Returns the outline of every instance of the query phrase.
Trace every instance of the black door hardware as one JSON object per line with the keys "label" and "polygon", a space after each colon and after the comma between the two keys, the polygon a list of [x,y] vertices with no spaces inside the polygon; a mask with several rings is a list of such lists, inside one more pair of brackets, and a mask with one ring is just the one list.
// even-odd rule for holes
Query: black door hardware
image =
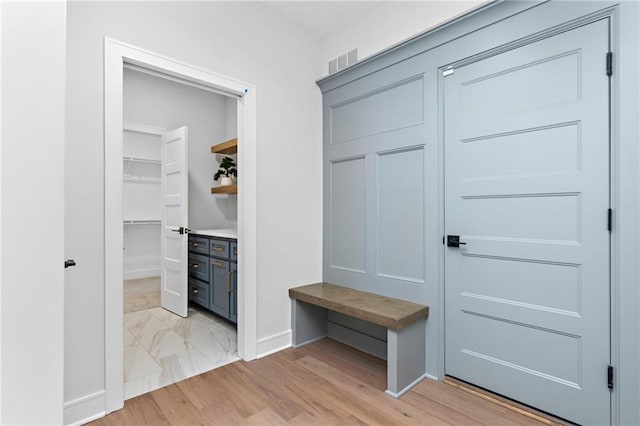
{"label": "black door hardware", "polygon": [[72,266],[76,266],[76,262],[72,259],[66,259],[64,263],[64,267],[65,269]]}
{"label": "black door hardware", "polygon": [[447,235],[447,246],[450,247],[458,247],[461,245],[466,245],[466,243],[460,241],[460,237],[457,235]]}
{"label": "black door hardware", "polygon": [[188,229],[184,227],[179,227],[179,229],[174,229],[170,230],[173,232],[177,232],[181,235],[182,235],[189,232],[189,229]]}

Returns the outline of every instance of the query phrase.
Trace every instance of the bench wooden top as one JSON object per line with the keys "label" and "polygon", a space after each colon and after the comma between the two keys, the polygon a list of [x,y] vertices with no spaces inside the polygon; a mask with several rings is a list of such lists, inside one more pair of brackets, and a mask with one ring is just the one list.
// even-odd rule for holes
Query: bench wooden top
{"label": "bench wooden top", "polygon": [[396,331],[401,329],[420,319],[428,316],[429,308],[426,306],[398,299],[383,296],[327,283],[317,283],[289,289],[289,297],[322,307],[371,322]]}

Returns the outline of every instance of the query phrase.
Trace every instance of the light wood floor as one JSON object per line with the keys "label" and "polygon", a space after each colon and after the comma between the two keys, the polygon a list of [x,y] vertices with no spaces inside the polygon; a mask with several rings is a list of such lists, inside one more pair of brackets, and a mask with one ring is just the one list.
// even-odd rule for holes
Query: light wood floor
{"label": "light wood floor", "polygon": [[451,385],[425,380],[397,401],[383,393],[386,387],[386,366],[385,362],[331,340],[325,339],[301,348],[284,350],[268,357],[248,363],[240,361],[166,387],[127,401],[123,409],[93,423],[97,425],[212,425],[222,424],[273,425],[285,424],[300,425],[365,424],[397,425],[542,425],[542,423]]}

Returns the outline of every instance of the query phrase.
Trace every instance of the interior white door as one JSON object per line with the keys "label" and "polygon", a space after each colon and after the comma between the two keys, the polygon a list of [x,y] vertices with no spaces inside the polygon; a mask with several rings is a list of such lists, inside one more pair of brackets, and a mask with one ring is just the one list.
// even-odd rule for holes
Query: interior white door
{"label": "interior white door", "polygon": [[187,255],[188,200],[187,127],[185,126],[164,134],[161,139],[161,192],[162,196],[161,275],[161,306],[183,317],[187,317],[188,308]]}
{"label": "interior white door", "polygon": [[610,424],[610,394],[607,384],[607,368],[610,361],[609,254],[609,79],[605,67],[609,43],[608,21],[602,20],[460,67],[443,79],[445,114],[445,230],[465,244],[445,247],[446,374],[490,390],[580,424]]}

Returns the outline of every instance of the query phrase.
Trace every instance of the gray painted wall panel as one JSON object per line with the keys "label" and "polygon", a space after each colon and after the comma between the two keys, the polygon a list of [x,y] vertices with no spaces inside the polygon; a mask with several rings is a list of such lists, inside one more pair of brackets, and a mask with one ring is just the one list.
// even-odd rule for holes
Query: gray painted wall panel
{"label": "gray painted wall panel", "polygon": [[[442,377],[444,371],[443,328],[443,308],[442,237],[444,230],[441,192],[443,175],[441,137],[441,67],[462,63],[477,55],[485,55],[493,49],[503,49],[511,43],[521,43],[529,37],[539,37],[610,14],[607,9],[618,4],[611,1],[589,2],[516,2],[506,1],[489,6],[472,15],[360,63],[354,67],[321,80],[318,84],[323,92],[324,169],[325,185],[323,270],[324,280],[364,290],[413,300],[430,305],[430,315],[427,321],[427,373],[432,377]],[[356,156],[366,151],[374,154],[403,147],[399,139],[404,139],[404,147],[424,144],[425,156],[425,284],[421,286],[388,280],[370,273],[365,274],[333,269],[329,266],[328,245],[328,165],[331,160]],[[617,384],[613,392],[613,423],[640,424],[640,411],[636,400],[640,382],[637,378],[640,367],[640,334],[636,333],[640,311],[636,287],[618,287],[616,277],[625,278],[625,282],[637,282],[637,250],[629,250],[637,245],[637,183],[637,168],[639,153],[637,146],[639,102],[638,84],[635,77],[638,69],[640,6],[634,2],[621,2],[612,16],[614,71],[612,78],[614,124],[612,140],[614,176],[613,207],[624,204],[625,208],[614,214],[617,219],[613,236],[614,255],[620,255],[619,263],[614,261],[614,284],[612,288],[614,327],[619,326],[619,335],[614,332],[612,356]],[[424,75],[424,124],[399,130],[361,137],[348,143],[330,144],[331,127],[328,119],[331,107],[417,75]],[[580,127],[566,121],[568,126],[538,130],[549,133],[549,139],[562,140],[566,145],[556,157],[534,163],[540,167],[523,170],[518,164],[503,164],[502,174],[568,172],[579,166],[579,141],[576,135]],[[516,140],[524,146],[512,148],[532,153],[523,155],[529,158],[537,152],[525,139],[526,135],[512,136],[505,134],[493,137],[488,145],[481,141],[474,142],[480,151]],[[368,159],[367,181],[374,184],[366,190],[369,197],[375,197],[375,163]],[[486,177],[484,165],[469,160],[477,177]],[[367,244],[367,259],[375,253],[373,244]],[[575,302],[567,300],[558,303],[571,310]],[[375,200],[367,199],[367,211],[375,208]],[[490,129],[487,125],[486,130],[504,132],[501,128]],[[376,229],[367,226],[367,235]]]}
{"label": "gray painted wall panel", "polygon": [[373,337],[381,341],[386,342],[387,338],[387,330],[386,328],[370,322],[364,321],[360,319],[333,311],[328,311],[328,321],[350,329],[355,330]]}
{"label": "gray painted wall panel", "polygon": [[385,342],[374,338],[364,333],[331,322],[327,322],[327,336],[335,340],[358,349],[364,352],[382,359],[387,359],[387,346]]}
{"label": "gray painted wall panel", "polygon": [[423,122],[423,101],[422,94],[424,86],[422,76],[399,82],[372,92],[362,97],[356,98],[334,106],[330,109],[331,131],[331,143],[335,144],[366,136],[395,130],[420,124]]}
{"label": "gray painted wall panel", "polygon": [[424,283],[425,271],[424,240],[425,221],[424,148],[420,147],[398,150],[379,154],[377,168],[377,227],[376,231],[377,241],[377,275],[383,277]]}
{"label": "gray painted wall panel", "polygon": [[342,161],[332,162],[330,168],[330,174],[331,214],[330,218],[331,236],[331,263],[332,267],[358,272],[365,272],[365,248],[366,244],[365,227],[366,222],[365,201],[366,182],[365,177],[365,157],[360,157]]}

